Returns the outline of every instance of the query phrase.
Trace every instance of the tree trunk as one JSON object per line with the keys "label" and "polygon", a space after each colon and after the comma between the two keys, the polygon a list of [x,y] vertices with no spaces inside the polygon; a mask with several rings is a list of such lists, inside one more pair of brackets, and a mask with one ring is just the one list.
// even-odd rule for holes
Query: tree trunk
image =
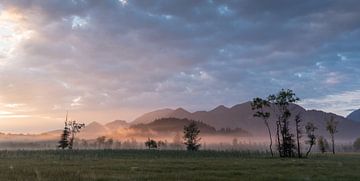
{"label": "tree trunk", "polygon": [[311,144],[306,154],[306,157],[308,157],[308,156],[311,151],[313,145]]}
{"label": "tree trunk", "polygon": [[273,156],[272,143],[273,145],[272,140],[272,136],[270,128],[268,123],[266,119],[265,122],[265,123],[268,130],[270,141],[270,145],[269,146],[272,158],[274,155]]}
{"label": "tree trunk", "polygon": [[[300,145],[299,139],[297,136],[297,147],[298,157],[301,158]],[[298,135],[298,134],[297,133],[297,135]]]}
{"label": "tree trunk", "polygon": [[299,131],[300,131],[299,128],[299,123],[297,120],[296,124],[296,128],[297,140],[297,147],[298,157],[301,158],[300,142]]}
{"label": "tree trunk", "polygon": [[277,126],[277,140],[279,156],[282,157],[283,156],[282,153],[281,145],[280,138],[280,120],[278,120],[276,124]]}
{"label": "tree trunk", "polygon": [[69,149],[73,149],[73,145],[74,139],[75,136],[73,132],[72,133],[69,144]]}
{"label": "tree trunk", "polygon": [[334,135],[333,134],[331,135],[332,141],[332,150],[333,154],[335,154],[335,150],[334,139]]}

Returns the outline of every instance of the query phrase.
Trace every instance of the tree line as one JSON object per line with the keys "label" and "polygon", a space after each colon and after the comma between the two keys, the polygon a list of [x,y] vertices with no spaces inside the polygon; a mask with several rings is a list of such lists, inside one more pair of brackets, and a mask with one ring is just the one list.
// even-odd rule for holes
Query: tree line
{"label": "tree line", "polygon": [[[60,137],[58,148],[65,149],[73,149],[74,142],[76,134],[80,132],[80,130],[86,125],[83,123],[79,123],[76,121],[69,121],[68,118],[68,112],[64,123],[64,128]],[[184,133],[183,137],[184,141],[183,144],[186,145],[187,150],[194,151],[200,150],[199,149],[201,145],[200,142],[201,138],[199,137],[200,131],[200,130],[195,121],[193,121],[188,125],[184,126],[184,128],[183,133]],[[97,146],[100,148],[104,147],[105,148],[110,148],[110,145],[114,144],[114,139],[110,138],[106,140],[106,136],[101,136],[96,139]],[[152,149],[161,147],[166,145],[167,144],[163,141],[156,141],[152,139],[148,138],[149,139],[145,142],[145,146],[149,149]],[[87,141],[83,139],[83,143],[87,145]]]}
{"label": "tree line", "polygon": [[[183,133],[183,138],[184,142],[183,143],[188,151],[198,151],[201,146],[200,142],[201,138],[200,136],[199,138],[200,130],[195,121],[193,121],[188,125],[184,126]],[[165,144],[161,141],[158,141],[158,142],[152,139],[148,138],[149,139],[145,142],[145,146],[149,149],[155,149]]]}
{"label": "tree line", "polygon": [[[275,155],[273,146],[276,145],[277,154],[281,157],[303,157],[301,146],[301,139],[303,135],[302,127],[301,123],[305,121],[302,116],[302,112],[295,112],[293,104],[294,104],[300,100],[292,90],[288,89],[282,89],[276,94],[271,94],[265,99],[257,97],[252,100],[251,107],[254,112],[253,116],[263,120],[269,136],[269,149],[272,156]],[[58,147],[62,149],[73,149],[75,137],[85,125],[76,121],[68,121],[68,113],[66,116],[64,127]],[[308,139],[304,142],[309,145],[304,157],[308,157],[314,145],[318,144],[320,152],[324,152],[328,149],[329,145],[326,139],[321,136],[317,137],[316,134],[317,127],[309,120],[304,127],[307,138]],[[201,147],[199,133],[200,135],[200,130],[195,121],[193,121],[188,125],[184,126],[182,140],[188,151],[197,151]],[[332,115],[326,122],[326,129],[329,133],[331,138],[331,149],[333,154],[335,154],[335,135],[338,131],[337,127],[338,123]],[[166,142],[160,141],[156,141],[149,138],[144,144],[149,149],[155,149],[164,146]],[[113,144],[114,140],[110,139],[105,142],[106,137],[100,137],[96,139],[100,146],[101,145]],[[295,133],[290,132],[290,124],[292,120],[295,124]],[[272,127],[276,127],[273,132]],[[272,133],[275,132],[275,137]]]}

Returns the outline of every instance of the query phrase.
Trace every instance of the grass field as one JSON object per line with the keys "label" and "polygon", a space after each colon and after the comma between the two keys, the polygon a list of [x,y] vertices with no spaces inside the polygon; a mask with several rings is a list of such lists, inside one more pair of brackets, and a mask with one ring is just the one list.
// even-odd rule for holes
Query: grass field
{"label": "grass field", "polygon": [[268,156],[270,155],[251,152],[227,152],[205,151],[194,152],[178,151],[134,150],[84,150],[80,151],[0,151],[0,180],[45,180],[54,181],[59,180],[63,181],[70,180],[183,180],[360,180],[360,154],[316,155],[308,159],[288,159],[272,158]]}

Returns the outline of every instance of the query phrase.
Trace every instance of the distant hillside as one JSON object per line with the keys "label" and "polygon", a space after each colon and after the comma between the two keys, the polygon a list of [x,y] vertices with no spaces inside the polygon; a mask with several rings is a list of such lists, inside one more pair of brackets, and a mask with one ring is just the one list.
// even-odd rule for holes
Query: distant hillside
{"label": "distant hillside", "polygon": [[175,111],[171,109],[161,109],[152,112],[146,113],[136,119],[132,122],[130,123],[135,124],[144,123],[149,123],[155,120],[156,119],[168,117],[173,117],[169,115]]}
{"label": "distant hillside", "polygon": [[[148,123],[162,117],[171,117],[183,119],[184,118],[201,121],[217,129],[226,128],[241,128],[256,136],[268,136],[265,127],[263,120],[253,117],[254,112],[251,108],[250,102],[239,104],[229,108],[222,105],[210,111],[199,111],[191,113],[181,108],[175,110],[169,109],[164,109],[148,113],[141,116],[134,120],[133,124],[144,123]],[[311,121],[318,127],[317,134],[321,135],[328,136],[325,127],[326,119],[333,115],[339,122],[339,133],[337,133],[338,138],[353,139],[360,136],[360,123],[355,122],[338,115],[315,110],[306,110],[298,105],[292,105],[291,109],[294,114],[302,112],[301,113],[303,120],[303,125],[307,122]],[[272,119],[273,123],[276,120]]]}
{"label": "distant hillside", "polygon": [[[154,132],[158,134],[165,134],[172,133],[183,132],[183,130],[184,126],[190,124],[193,120],[186,119],[172,118],[161,118],[149,123],[143,124],[138,124],[130,126],[130,129],[132,129],[138,132],[146,133],[150,132]],[[228,135],[239,136],[249,136],[248,132],[240,128],[233,129],[229,129],[217,130],[213,127],[207,124],[202,122],[196,121],[197,124],[201,132],[201,134],[205,135],[230,136]]]}
{"label": "distant hillside", "polygon": [[121,120],[116,120],[111,122],[110,122],[106,124],[105,123],[105,127],[112,131],[116,131],[120,129],[129,127],[129,123],[125,122],[127,121]]}
{"label": "distant hillside", "polygon": [[110,132],[109,128],[97,122],[92,122],[84,127],[78,135],[79,137],[89,139],[94,139],[100,136],[104,136],[109,134]]}
{"label": "distant hillside", "polygon": [[360,109],[359,109],[357,110],[356,110],[349,114],[346,118],[354,121],[360,122]]}
{"label": "distant hillside", "polygon": [[81,138],[92,139],[94,139],[100,136],[106,136],[110,135],[115,134],[125,128],[129,128],[129,124],[125,121],[121,120],[116,120],[103,125],[97,122],[93,122],[85,126],[86,127],[82,129],[78,136]]}

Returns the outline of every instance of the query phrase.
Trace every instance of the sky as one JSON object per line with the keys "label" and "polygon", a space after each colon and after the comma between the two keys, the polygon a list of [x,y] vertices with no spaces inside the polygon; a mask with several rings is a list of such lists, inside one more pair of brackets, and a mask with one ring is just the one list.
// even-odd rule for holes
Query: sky
{"label": "sky", "polygon": [[360,108],[360,0],[316,0],[252,0],[226,1],[204,0],[195,1],[189,0],[170,1],[166,0],[48,0],[0,0],[0,132],[40,132],[53,129],[61,129],[66,112],[69,111],[70,118],[86,122],[97,121],[103,123],[118,119],[130,121],[145,112],[160,108],[173,108],[182,107],[191,111],[202,110],[209,110],[219,105],[231,106],[250,100],[254,97],[265,97],[278,91],[282,88],[292,89],[301,99],[300,105],[308,109],[317,109],[345,116],[355,109]]}

